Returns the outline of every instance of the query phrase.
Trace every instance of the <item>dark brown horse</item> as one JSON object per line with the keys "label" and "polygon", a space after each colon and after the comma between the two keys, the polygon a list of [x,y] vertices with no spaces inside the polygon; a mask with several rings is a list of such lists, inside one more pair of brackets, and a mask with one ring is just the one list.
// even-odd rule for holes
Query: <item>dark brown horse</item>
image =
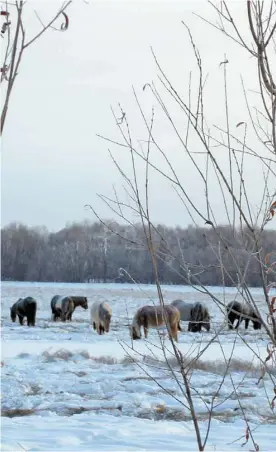
{"label": "dark brown horse", "polygon": [[236,324],[235,329],[237,329],[242,321],[245,321],[245,329],[248,329],[250,319],[253,324],[254,330],[261,329],[261,322],[259,317],[252,306],[246,303],[242,303],[238,301],[231,301],[227,306],[227,311],[228,325],[229,329],[233,329],[235,320],[237,320]]}
{"label": "dark brown horse", "polygon": [[13,304],[13,305],[10,309],[11,319],[14,323],[16,320],[16,316],[18,316],[19,321],[20,325],[24,325],[23,324],[24,317],[27,317],[27,324],[30,328],[30,326],[35,326],[36,315],[37,307],[37,303],[35,299],[31,297],[28,297],[24,298],[19,298],[19,300]]}
{"label": "dark brown horse", "polygon": [[75,309],[79,306],[86,310],[88,309],[88,302],[87,297],[79,296],[70,296],[71,300],[73,301],[74,307],[73,311],[71,312],[69,317],[68,320],[72,321],[72,315]]}
{"label": "dark brown horse", "polygon": [[181,331],[180,324],[180,314],[178,309],[173,306],[169,305],[165,305],[163,306],[145,306],[140,308],[136,313],[133,319],[131,329],[131,336],[133,340],[141,339],[141,327],[143,326],[145,338],[147,338],[149,328],[156,328],[167,324],[169,333],[173,339],[177,342],[178,340],[178,330]]}

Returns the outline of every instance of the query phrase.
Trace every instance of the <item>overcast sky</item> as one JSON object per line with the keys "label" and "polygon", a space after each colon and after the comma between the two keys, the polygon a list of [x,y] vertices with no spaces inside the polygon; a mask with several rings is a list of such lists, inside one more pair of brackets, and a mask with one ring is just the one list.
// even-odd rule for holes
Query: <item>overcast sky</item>
{"label": "overcast sky", "polygon": [[[182,19],[189,25],[202,56],[205,73],[209,73],[206,95],[206,110],[210,124],[225,125],[223,101],[223,67],[218,67],[225,54],[229,60],[228,79],[231,127],[235,129],[237,122],[244,120],[245,105],[240,82],[241,74],[250,90],[256,87],[255,68],[253,62],[243,50],[193,15],[193,11],[216,21],[215,15],[206,2],[184,1],[179,2],[167,1],[91,1],[87,3],[75,0],[68,10],[70,24],[67,33],[58,33],[51,30],[26,51],[12,96],[2,143],[2,226],[14,220],[31,226],[44,224],[51,230],[62,228],[67,222],[80,221],[86,218],[95,219],[92,213],[84,209],[85,204],[92,204],[102,218],[116,218],[97,196],[97,192],[111,197],[113,184],[124,201],[126,200],[122,185],[126,185],[108,154],[109,147],[126,171],[131,169],[129,153],[98,138],[97,133],[122,142],[111,113],[110,105],[116,109],[119,101],[128,117],[133,140],[147,140],[147,135],[132,92],[133,85],[148,117],[155,102],[149,90],[142,90],[144,84],[156,80],[158,72],[150,50],[152,46],[162,66],[183,98],[188,99],[188,83],[190,69],[196,74],[196,66],[187,32],[181,23]],[[203,188],[172,129],[157,109],[154,131],[176,168],[181,181],[199,207],[203,207]],[[170,225],[186,226],[192,221],[170,184],[151,171],[150,190],[150,203],[152,220]],[[30,37],[39,25],[33,9],[45,20],[55,12],[60,2],[42,1],[38,2],[29,1],[24,22]],[[258,166],[249,165],[248,182],[252,205],[258,201]],[[222,200],[211,183],[214,208],[220,221],[226,221],[221,206]],[[246,23],[245,2],[229,2],[242,25]],[[175,117],[184,137],[186,132],[186,118],[175,107]],[[153,152],[152,157],[157,165],[166,168],[159,154]],[[144,185],[144,167],[139,164],[139,182]],[[191,145],[196,152],[196,142],[191,141]]]}

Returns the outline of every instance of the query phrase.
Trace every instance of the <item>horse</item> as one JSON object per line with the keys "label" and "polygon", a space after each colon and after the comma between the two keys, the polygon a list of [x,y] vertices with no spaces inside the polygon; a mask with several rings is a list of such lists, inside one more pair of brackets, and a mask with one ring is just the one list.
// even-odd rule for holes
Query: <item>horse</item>
{"label": "horse", "polygon": [[189,322],[188,327],[188,332],[201,332],[202,327],[209,331],[210,329],[210,315],[208,309],[204,304],[200,302],[190,303],[179,299],[172,301],[171,306],[175,307],[179,310],[180,314],[180,320]]}
{"label": "horse", "polygon": [[250,319],[252,321],[254,330],[261,329],[261,322],[259,317],[252,306],[246,303],[242,303],[238,301],[232,301],[226,306],[227,313],[228,325],[229,329],[233,329],[235,320],[238,320],[236,324],[235,329],[237,329],[242,321],[245,320],[245,329],[248,329]]}
{"label": "horse", "polygon": [[142,307],[138,309],[133,319],[130,331],[132,340],[141,339],[141,327],[143,326],[145,339],[148,337],[148,331],[149,327],[155,328],[166,325],[166,319],[167,321],[168,331],[171,337],[178,343],[178,330],[182,332],[180,325],[180,315],[179,310],[175,307],[171,305],[157,306],[152,306],[148,305]]}
{"label": "horse", "polygon": [[52,298],[51,303],[51,307],[53,316],[53,320],[55,321],[59,318],[61,319],[60,320],[64,322],[67,320],[71,320],[72,314],[74,310],[74,305],[73,300],[70,298],[72,297],[64,296],[57,295]]}
{"label": "horse", "polygon": [[110,332],[109,331],[111,318],[112,314],[112,310],[110,306],[104,301],[96,301],[91,307],[91,324],[93,325],[93,329],[96,330],[99,335]]}
{"label": "horse", "polygon": [[59,317],[63,321],[69,320],[70,322],[72,319],[72,315],[76,307],[79,306],[83,307],[84,309],[88,309],[88,303],[86,297],[78,296],[68,296],[64,297],[59,295],[55,295],[51,301],[51,308],[53,316],[53,320],[56,321]]}
{"label": "horse", "polygon": [[10,313],[12,322],[16,322],[16,316],[18,316],[20,325],[24,325],[23,324],[24,317],[27,317],[27,324],[30,328],[30,326],[35,326],[35,321],[37,308],[37,304],[36,300],[32,297],[28,297],[24,298],[19,298],[17,302],[16,301],[10,309]]}
{"label": "horse", "polygon": [[88,302],[87,297],[79,296],[70,296],[74,304],[74,308],[72,312],[70,314],[68,320],[72,321],[72,315],[76,307],[80,306],[84,309],[87,310],[88,308]]}

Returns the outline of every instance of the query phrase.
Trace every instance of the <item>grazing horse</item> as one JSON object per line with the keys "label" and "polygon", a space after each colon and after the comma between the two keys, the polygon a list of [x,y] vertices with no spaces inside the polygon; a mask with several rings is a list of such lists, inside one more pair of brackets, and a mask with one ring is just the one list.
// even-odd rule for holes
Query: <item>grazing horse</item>
{"label": "grazing horse", "polygon": [[208,332],[210,329],[210,316],[209,312],[207,308],[203,303],[199,302],[192,303],[186,302],[183,300],[176,299],[170,305],[175,307],[179,310],[180,314],[180,319],[183,321],[188,321],[189,323],[188,327],[188,331],[195,332],[200,332],[203,326]]}
{"label": "grazing horse", "polygon": [[24,298],[19,298],[19,300],[13,304],[13,305],[10,309],[11,320],[14,322],[16,321],[16,316],[18,316],[20,324],[20,325],[24,325],[23,324],[24,317],[27,317],[27,324],[30,328],[30,326],[35,326],[35,320],[37,307],[37,303],[35,299],[31,297],[28,297]]}
{"label": "grazing horse", "polygon": [[88,309],[88,303],[86,297],[78,296],[68,296],[64,297],[59,295],[55,295],[51,301],[51,308],[53,316],[53,320],[55,321],[60,318],[63,321],[69,320],[70,322],[72,319],[72,315],[76,307],[79,306],[83,307],[84,309]]}
{"label": "grazing horse", "polygon": [[254,330],[261,329],[261,322],[259,317],[252,306],[246,303],[242,303],[238,301],[231,301],[227,306],[227,311],[228,325],[229,329],[233,329],[235,320],[238,320],[236,324],[235,329],[237,329],[240,324],[244,319],[245,323],[245,329],[248,329],[250,319],[253,324]]}
{"label": "grazing horse", "polygon": [[76,307],[80,306],[84,309],[87,310],[88,308],[88,302],[87,297],[79,296],[70,296],[70,297],[74,304],[74,308],[72,312],[70,314],[68,320],[72,320],[72,315]]}
{"label": "grazing horse", "polygon": [[73,301],[71,297],[65,296],[61,296],[57,295],[52,298],[51,303],[51,307],[53,316],[53,320],[56,321],[59,317],[61,321],[65,322],[65,321],[70,319],[71,320],[72,313],[74,310],[74,305]]}
{"label": "grazing horse", "polygon": [[178,343],[178,330],[181,331],[180,322],[180,315],[179,310],[175,307],[171,305],[157,306],[151,306],[147,305],[149,306],[144,306],[137,310],[132,322],[131,329],[131,336],[133,340],[141,339],[141,327],[143,326],[145,338],[148,336],[148,331],[149,327],[156,328],[167,324],[169,333],[172,338]]}
{"label": "grazing horse", "polygon": [[109,332],[111,318],[112,314],[112,310],[110,306],[104,301],[96,301],[91,307],[91,324],[93,325],[93,329],[97,331],[98,334],[101,335]]}

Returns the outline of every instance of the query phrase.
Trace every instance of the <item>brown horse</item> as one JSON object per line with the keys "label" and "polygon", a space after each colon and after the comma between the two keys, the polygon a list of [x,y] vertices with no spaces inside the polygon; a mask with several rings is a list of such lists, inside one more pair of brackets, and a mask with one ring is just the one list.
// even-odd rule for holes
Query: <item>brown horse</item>
{"label": "brown horse", "polygon": [[141,327],[143,326],[145,338],[147,338],[149,328],[155,328],[166,325],[167,322],[168,331],[172,338],[177,342],[178,340],[178,330],[182,331],[180,327],[180,315],[179,310],[175,307],[170,305],[158,306],[148,306],[150,305],[139,308],[133,319],[131,329],[131,336],[133,340],[141,339]]}
{"label": "brown horse", "polygon": [[72,315],[75,309],[79,306],[86,310],[88,309],[88,302],[87,297],[79,296],[70,296],[70,297],[74,304],[74,308],[72,312],[69,315],[68,320],[72,320]]}

